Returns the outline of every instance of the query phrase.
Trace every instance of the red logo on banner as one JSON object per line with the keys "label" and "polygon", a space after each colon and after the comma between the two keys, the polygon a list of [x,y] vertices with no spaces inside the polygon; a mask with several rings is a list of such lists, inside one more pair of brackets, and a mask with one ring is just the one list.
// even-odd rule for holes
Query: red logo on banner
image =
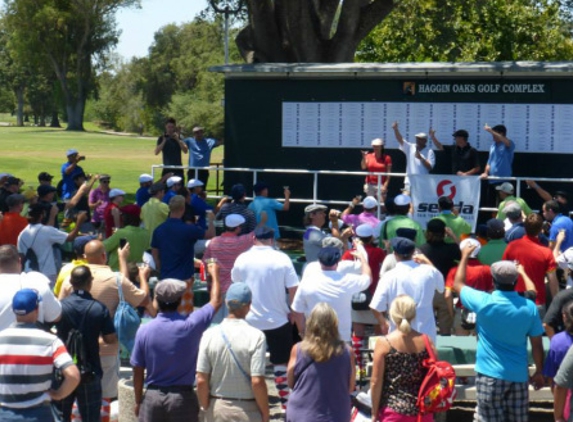
{"label": "red logo on banner", "polygon": [[446,196],[453,200],[456,194],[456,187],[454,183],[452,181],[448,180],[443,180],[438,184],[437,189],[437,197]]}

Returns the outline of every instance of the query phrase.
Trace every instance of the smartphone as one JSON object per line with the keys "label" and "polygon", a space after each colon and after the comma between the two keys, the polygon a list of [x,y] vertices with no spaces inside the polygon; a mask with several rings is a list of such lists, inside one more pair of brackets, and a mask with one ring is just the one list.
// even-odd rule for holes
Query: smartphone
{"label": "smartphone", "polygon": [[122,249],[123,249],[127,243],[127,239],[125,238],[120,238],[119,245],[121,250]]}

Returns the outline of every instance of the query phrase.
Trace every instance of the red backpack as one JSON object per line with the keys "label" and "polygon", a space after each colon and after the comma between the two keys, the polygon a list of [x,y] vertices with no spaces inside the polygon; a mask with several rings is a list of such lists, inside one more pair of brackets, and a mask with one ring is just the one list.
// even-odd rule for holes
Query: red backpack
{"label": "red backpack", "polygon": [[456,374],[454,369],[450,363],[445,361],[438,361],[430,344],[428,336],[423,335],[429,358],[424,360],[422,364],[428,371],[421,385],[418,396],[417,403],[420,412],[417,420],[420,422],[423,415],[430,413],[447,411],[452,405],[456,396],[456,390],[455,386]]}

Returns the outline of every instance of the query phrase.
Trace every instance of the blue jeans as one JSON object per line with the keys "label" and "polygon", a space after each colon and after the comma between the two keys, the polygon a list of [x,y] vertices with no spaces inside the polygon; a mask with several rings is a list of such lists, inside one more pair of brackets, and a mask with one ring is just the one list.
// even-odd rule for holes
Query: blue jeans
{"label": "blue jeans", "polygon": [[4,407],[0,407],[0,421],[5,422],[47,422],[55,420],[53,416],[51,408],[49,404],[46,404],[25,409],[12,409]]}
{"label": "blue jeans", "polygon": [[61,401],[61,408],[63,415],[63,421],[66,422],[70,421],[73,404],[75,399],[77,399],[78,407],[83,422],[100,422],[100,413],[102,401],[102,396],[101,377],[94,375],[94,379],[88,383],[81,382],[72,394]]}

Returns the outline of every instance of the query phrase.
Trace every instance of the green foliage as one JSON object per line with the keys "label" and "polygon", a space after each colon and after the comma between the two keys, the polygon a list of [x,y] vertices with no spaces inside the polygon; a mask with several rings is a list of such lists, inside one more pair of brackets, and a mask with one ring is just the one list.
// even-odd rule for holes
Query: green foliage
{"label": "green foliage", "polygon": [[570,60],[573,56],[573,46],[568,23],[564,20],[558,2],[550,0],[461,0],[401,0],[389,16],[364,39],[359,48],[356,59],[363,62],[492,61],[538,60],[543,61]]}

